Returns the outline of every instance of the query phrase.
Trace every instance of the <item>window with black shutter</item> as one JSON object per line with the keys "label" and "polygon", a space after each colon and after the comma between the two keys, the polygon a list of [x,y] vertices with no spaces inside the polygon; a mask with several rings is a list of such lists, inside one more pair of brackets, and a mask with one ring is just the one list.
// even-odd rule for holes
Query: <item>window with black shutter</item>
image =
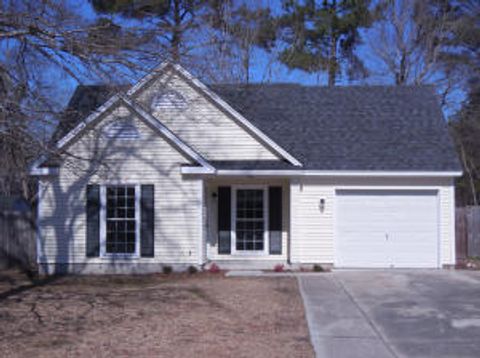
{"label": "window with black shutter", "polygon": [[136,190],[135,186],[128,186],[119,185],[115,186],[106,186],[106,215],[105,222],[106,232],[104,253],[109,254],[135,254],[137,250],[138,240],[137,224],[138,214],[136,211]]}
{"label": "window with black shutter", "polygon": [[154,185],[87,185],[87,224],[86,253],[87,257],[129,256],[154,257]]}
{"label": "window with black shutter", "polygon": [[269,253],[273,255],[282,255],[282,208],[282,187],[269,187],[269,249]]}

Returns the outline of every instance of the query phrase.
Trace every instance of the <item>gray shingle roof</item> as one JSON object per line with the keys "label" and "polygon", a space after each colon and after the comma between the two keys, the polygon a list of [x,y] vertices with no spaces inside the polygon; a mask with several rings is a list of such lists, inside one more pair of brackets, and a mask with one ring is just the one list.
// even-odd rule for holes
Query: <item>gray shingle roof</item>
{"label": "gray shingle roof", "polygon": [[[431,87],[356,86],[336,88],[304,86],[293,84],[251,84],[247,85],[213,85],[209,87],[267,135],[305,165],[302,169],[329,170],[455,171],[461,167],[434,91]],[[106,86],[80,86],[73,95],[68,107],[70,111],[78,110],[79,115],[66,116],[64,126],[57,132],[59,136],[107,100],[114,91]],[[238,161],[234,162],[219,161],[211,163],[222,169],[284,169],[291,166],[284,163],[280,165],[267,162]]]}
{"label": "gray shingle roof", "polygon": [[455,149],[433,88],[428,87],[358,86],[333,88],[304,86],[292,84],[261,84],[244,86],[234,85],[220,85],[210,86],[213,90],[255,125],[304,164],[306,169],[329,170],[371,170],[444,171],[461,169]]}
{"label": "gray shingle roof", "polygon": [[124,91],[130,87],[129,85],[110,86],[102,85],[79,85],[74,92],[64,112],[63,117],[53,135],[52,139],[56,141],[62,138],[69,131],[74,128],[78,122],[86,118],[89,114],[102,105],[112,96],[119,91]]}

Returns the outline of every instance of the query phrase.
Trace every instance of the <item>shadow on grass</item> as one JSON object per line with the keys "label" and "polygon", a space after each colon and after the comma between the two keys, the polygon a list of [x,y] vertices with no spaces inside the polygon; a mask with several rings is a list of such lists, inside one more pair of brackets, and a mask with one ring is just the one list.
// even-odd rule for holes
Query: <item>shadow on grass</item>
{"label": "shadow on grass", "polygon": [[[0,302],[1,302],[9,298],[9,297],[24,293],[37,288],[43,287],[52,283],[65,276],[66,275],[53,275],[49,276],[39,278],[35,276],[29,277],[30,283],[21,285],[10,289],[4,292],[0,292]],[[0,275],[2,281],[6,281],[13,285],[16,283],[15,279],[10,276],[6,275]]]}

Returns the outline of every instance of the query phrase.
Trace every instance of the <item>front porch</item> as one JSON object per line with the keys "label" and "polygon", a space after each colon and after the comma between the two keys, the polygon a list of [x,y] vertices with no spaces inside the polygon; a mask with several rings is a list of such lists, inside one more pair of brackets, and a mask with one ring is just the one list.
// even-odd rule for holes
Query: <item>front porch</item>
{"label": "front porch", "polygon": [[277,263],[288,264],[290,255],[289,239],[290,233],[290,183],[288,179],[280,178],[214,178],[205,180],[204,188],[205,200],[204,230],[205,236],[205,253],[206,262],[216,262],[224,268],[235,269],[247,268],[272,269]]}

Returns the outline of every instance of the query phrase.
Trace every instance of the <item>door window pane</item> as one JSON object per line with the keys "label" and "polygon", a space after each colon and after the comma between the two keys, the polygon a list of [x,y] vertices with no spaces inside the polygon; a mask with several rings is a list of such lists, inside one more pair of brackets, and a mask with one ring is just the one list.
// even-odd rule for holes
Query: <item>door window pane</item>
{"label": "door window pane", "polygon": [[241,251],[264,251],[264,228],[265,224],[264,217],[264,193],[263,189],[241,189],[236,191],[237,198],[236,207],[236,250]]}

